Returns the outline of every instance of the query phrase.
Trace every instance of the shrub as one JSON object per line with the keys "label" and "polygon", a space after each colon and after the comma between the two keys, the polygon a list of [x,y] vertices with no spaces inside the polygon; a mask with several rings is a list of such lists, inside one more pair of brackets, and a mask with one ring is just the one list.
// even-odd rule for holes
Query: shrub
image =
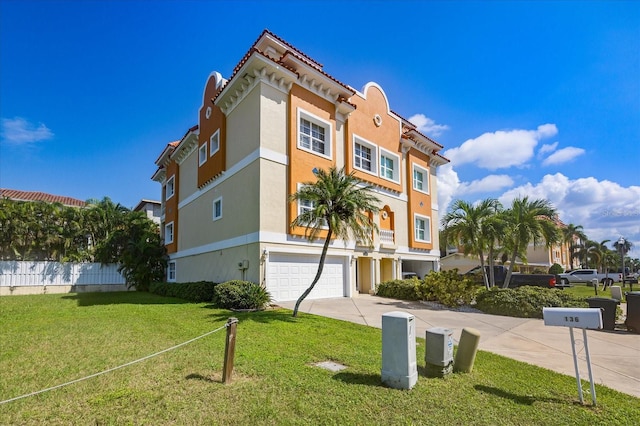
{"label": "shrub", "polygon": [[227,309],[263,309],[271,300],[271,296],[267,290],[263,286],[247,281],[233,280],[220,284],[215,287],[213,302],[217,307]]}
{"label": "shrub", "polygon": [[450,271],[430,272],[419,285],[416,291],[421,300],[437,301],[447,306],[453,307],[470,304],[474,298],[478,288],[472,279],[468,277],[459,275],[455,269]]}
{"label": "shrub", "polygon": [[383,297],[394,298],[404,300],[421,300],[416,290],[420,284],[420,280],[415,277],[412,278],[403,280],[394,280],[382,282],[377,286],[376,295]]}
{"label": "shrub", "polygon": [[217,283],[205,281],[198,282],[176,283],[159,282],[150,284],[149,291],[151,293],[166,296],[180,298],[187,301],[200,303],[203,302],[210,302],[213,300],[215,289]]}
{"label": "shrub", "polygon": [[550,274],[554,274],[555,275],[560,274],[564,272],[564,268],[560,265],[556,263],[554,263],[549,269],[548,273]]}
{"label": "shrub", "polygon": [[489,290],[483,290],[476,296],[476,307],[486,313],[492,314],[526,318],[542,318],[542,309],[545,307],[588,307],[588,303],[585,299],[560,290],[529,286],[521,286],[523,287],[505,289],[497,288],[493,288]]}

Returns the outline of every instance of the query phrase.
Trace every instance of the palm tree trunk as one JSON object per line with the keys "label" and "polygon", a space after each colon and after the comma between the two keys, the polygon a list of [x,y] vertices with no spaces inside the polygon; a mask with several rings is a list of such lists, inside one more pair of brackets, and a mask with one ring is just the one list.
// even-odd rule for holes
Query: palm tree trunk
{"label": "palm tree trunk", "polygon": [[297,300],[294,309],[292,317],[297,317],[298,310],[301,303],[309,294],[313,289],[319,280],[321,276],[323,269],[329,244],[330,244],[332,233],[331,227],[329,227],[325,241],[323,247],[317,272],[315,277],[311,284],[302,294]]}
{"label": "palm tree trunk", "polygon": [[511,278],[515,264],[515,260],[518,252],[517,248],[519,245],[519,241],[516,241],[516,242],[510,261],[509,269],[508,270],[502,288],[508,288],[510,283]]}
{"label": "palm tree trunk", "polygon": [[488,261],[489,263],[489,286],[486,288],[488,289],[495,286],[495,281],[494,260],[494,251],[493,246],[492,244],[489,248],[489,254],[488,252],[489,257]]}
{"label": "palm tree trunk", "polygon": [[487,269],[485,265],[484,257],[482,252],[480,252],[479,255],[480,260],[480,264],[482,271],[483,280],[486,288],[489,289],[489,283],[487,273]]}

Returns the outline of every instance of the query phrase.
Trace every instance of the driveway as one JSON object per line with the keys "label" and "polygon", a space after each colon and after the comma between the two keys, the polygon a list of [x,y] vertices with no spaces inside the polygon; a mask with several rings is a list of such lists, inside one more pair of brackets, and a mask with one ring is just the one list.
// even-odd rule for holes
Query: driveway
{"label": "driveway", "polygon": [[[485,314],[472,311],[460,312],[418,302],[411,302],[368,295],[358,295],[352,298],[343,298],[304,300],[299,311],[374,327],[381,328],[382,316],[385,312],[398,311],[408,312],[416,317],[416,336],[424,338],[427,328],[442,327],[452,329],[457,344],[463,327],[476,328],[481,334],[479,349],[549,369],[553,371],[575,377],[569,328],[545,326],[542,319],[525,319]],[[594,382],[640,398],[640,335],[622,331],[587,330],[587,334]],[[582,330],[575,329],[581,378],[589,380],[582,338]],[[293,309],[295,302],[277,302],[284,308]]]}

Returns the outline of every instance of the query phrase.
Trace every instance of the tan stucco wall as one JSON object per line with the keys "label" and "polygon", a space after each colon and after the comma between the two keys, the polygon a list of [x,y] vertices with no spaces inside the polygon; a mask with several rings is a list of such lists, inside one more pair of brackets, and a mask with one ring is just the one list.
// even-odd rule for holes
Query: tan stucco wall
{"label": "tan stucco wall", "polygon": [[198,156],[197,149],[184,159],[179,169],[180,177],[178,181],[179,183],[179,201],[182,201],[190,196],[197,191],[198,167]]}
{"label": "tan stucco wall", "polygon": [[285,234],[288,232],[289,225],[287,213],[287,207],[289,203],[287,197],[287,166],[263,159],[260,162],[260,196],[259,200],[260,218],[260,230],[268,232],[275,232]]}
{"label": "tan stucco wall", "polygon": [[[259,259],[259,243],[254,243],[205,253],[176,259],[176,282],[191,282],[203,280],[217,282],[218,283],[236,279],[239,280],[244,278],[244,280],[259,283],[261,266]],[[239,267],[239,263],[243,262],[244,260],[248,260],[248,268],[244,273]]]}
{"label": "tan stucco wall", "polygon": [[287,147],[288,136],[287,129],[288,111],[287,107],[289,95],[265,83],[258,86],[261,92],[260,127],[260,146],[287,156]]}
{"label": "tan stucco wall", "polygon": [[226,119],[226,145],[227,157],[226,166],[228,170],[251,153],[260,147],[260,108],[261,98],[260,89],[261,85],[259,83],[229,114]]}
{"label": "tan stucco wall", "polygon": [[[247,167],[228,178],[220,184],[202,194],[196,199],[181,208],[179,220],[182,225],[179,241],[180,251],[235,237],[258,231],[259,221],[259,162],[255,161]],[[222,218],[213,221],[213,201],[222,196]]]}

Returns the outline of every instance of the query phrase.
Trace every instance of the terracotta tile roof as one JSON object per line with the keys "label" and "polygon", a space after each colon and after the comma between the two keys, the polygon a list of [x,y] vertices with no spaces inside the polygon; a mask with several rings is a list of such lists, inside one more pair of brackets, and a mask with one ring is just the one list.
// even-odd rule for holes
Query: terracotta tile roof
{"label": "terracotta tile roof", "polygon": [[[264,58],[297,74],[299,73],[284,63],[284,59],[289,55],[307,64],[315,69],[323,75],[343,87],[350,92],[355,93],[354,89],[338,80],[324,71],[321,64],[317,62],[304,53],[287,42],[266,29],[265,29],[256,40],[239,62],[234,68],[232,74],[228,79],[226,84],[221,87],[211,100],[213,104],[222,92],[225,86],[232,81],[239,71],[254,53],[258,53]],[[268,34],[291,49],[283,54],[281,58],[277,61],[267,55],[255,46],[264,35]]]}
{"label": "terracotta tile roof", "polygon": [[75,198],[64,196],[54,195],[37,191],[26,191],[7,189],[0,189],[0,198],[8,198],[15,201],[42,201],[50,203],[60,203],[67,206],[82,207],[86,206],[86,202]]}
{"label": "terracotta tile roof", "polygon": [[[317,71],[326,77],[330,79],[336,83],[342,86],[354,95],[355,91],[349,86],[343,83],[327,73],[321,68],[317,68]],[[278,63],[284,65],[283,61],[288,54],[306,63],[311,66],[314,65],[304,58],[307,56],[304,57],[297,54],[296,52],[288,50],[284,53],[282,57]]]}
{"label": "terracotta tile roof", "polygon": [[258,42],[264,35],[264,34],[268,34],[286,46],[290,49],[298,53],[299,54],[304,56],[306,62],[310,63],[312,66],[316,67],[323,68],[323,65],[304,53],[299,49],[289,43],[275,34],[269,30],[265,29],[256,40],[253,45],[254,47]]}

